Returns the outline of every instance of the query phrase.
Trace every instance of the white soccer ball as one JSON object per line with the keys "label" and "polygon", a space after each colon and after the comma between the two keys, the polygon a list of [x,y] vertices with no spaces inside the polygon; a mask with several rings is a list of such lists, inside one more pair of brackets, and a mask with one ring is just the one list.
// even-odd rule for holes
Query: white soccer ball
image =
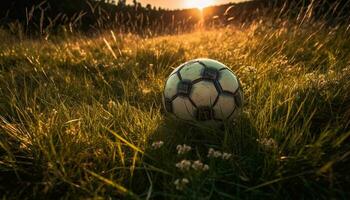
{"label": "white soccer ball", "polygon": [[241,112],[243,103],[243,93],[241,85],[238,78],[236,76],[227,66],[217,61],[210,59],[196,59],[185,63],[176,68],[167,79],[163,95],[163,102],[166,112],[171,114],[183,120],[192,121],[215,121],[220,122],[232,120],[239,116]]}

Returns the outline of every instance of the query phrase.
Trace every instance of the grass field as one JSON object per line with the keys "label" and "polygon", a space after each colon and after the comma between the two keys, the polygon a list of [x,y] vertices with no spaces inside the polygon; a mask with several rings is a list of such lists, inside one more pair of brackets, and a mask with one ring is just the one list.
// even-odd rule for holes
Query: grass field
{"label": "grass field", "polygon": [[[0,59],[0,196],[4,199],[90,198],[103,199],[117,198],[138,199],[325,199],[333,198],[342,199],[349,198],[350,173],[350,29],[346,26],[327,27],[324,23],[293,24],[288,22],[272,23],[260,21],[244,27],[229,27],[216,30],[203,30],[189,34],[143,38],[129,34],[120,35],[109,32],[95,37],[73,36],[43,40],[25,39],[21,41],[1,30]],[[162,107],[161,99],[164,82],[171,71],[181,63],[199,57],[207,57],[221,61],[230,67],[242,81],[245,99],[244,110],[240,118],[221,129],[202,127],[197,124],[188,124],[166,116]],[[209,166],[209,170],[200,170],[200,163],[186,171],[189,161],[193,164],[196,159]],[[190,145],[191,151],[178,155],[177,145]],[[212,157],[207,155],[210,148],[216,151]],[[222,157],[218,151],[228,153]]]}

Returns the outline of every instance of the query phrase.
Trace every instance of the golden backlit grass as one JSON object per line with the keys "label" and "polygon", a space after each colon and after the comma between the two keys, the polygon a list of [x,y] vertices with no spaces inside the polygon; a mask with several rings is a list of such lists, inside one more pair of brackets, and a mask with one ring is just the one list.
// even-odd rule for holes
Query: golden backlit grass
{"label": "golden backlit grass", "polygon": [[[92,38],[75,36],[63,39],[17,41],[5,32],[1,30],[1,38],[8,38],[0,44],[0,190],[4,199],[19,198],[84,198],[191,199],[280,198],[286,199],[305,198],[349,198],[347,187],[350,177],[348,172],[350,151],[349,141],[350,97],[350,35],[346,26],[327,27],[318,23],[297,25],[286,22],[272,23],[260,21],[245,27],[231,27],[188,34],[150,38],[142,38],[135,35],[117,35],[112,31]],[[244,88],[245,102],[243,116],[219,130],[187,124],[165,116],[161,103],[161,94],[167,75],[182,62],[199,57],[207,57],[221,61],[231,68],[241,80]],[[209,170],[204,172],[193,169],[183,172],[174,165],[184,159],[193,161],[198,160],[209,165]],[[207,158],[209,148],[232,154],[231,159]],[[186,144],[192,147],[192,151],[179,156],[175,147],[179,144]],[[184,178],[190,182],[176,189],[175,180]],[[157,149],[151,143],[163,140],[164,145]]]}

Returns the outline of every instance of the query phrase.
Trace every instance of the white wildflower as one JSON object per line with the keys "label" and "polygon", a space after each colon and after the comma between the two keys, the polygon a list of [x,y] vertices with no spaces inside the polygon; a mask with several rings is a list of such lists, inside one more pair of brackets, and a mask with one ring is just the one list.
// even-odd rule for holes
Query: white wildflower
{"label": "white wildflower", "polygon": [[190,181],[186,178],[181,178],[183,179],[178,179],[174,181],[174,183],[176,187],[177,190],[183,190],[189,182]]}
{"label": "white wildflower", "polygon": [[212,157],[217,158],[222,156],[222,153],[220,151],[216,151],[212,148],[210,148],[208,152],[208,153],[207,157],[212,158]]}
{"label": "white wildflower", "polygon": [[204,171],[208,171],[209,170],[209,166],[206,164],[204,165],[202,170]]}
{"label": "white wildflower", "polygon": [[162,141],[157,141],[152,143],[152,147],[155,149],[157,149],[161,148],[164,144],[164,142]]}
{"label": "white wildflower", "polygon": [[215,151],[213,148],[209,148],[207,157],[213,157],[213,155]]}
{"label": "white wildflower", "polygon": [[192,167],[193,169],[198,171],[203,169],[204,164],[199,160],[193,162]]}
{"label": "white wildflower", "polygon": [[58,112],[56,109],[52,109],[53,115],[56,115]]}
{"label": "white wildflower", "polygon": [[215,151],[213,155],[213,157],[217,158],[222,156],[222,153],[219,151]]}
{"label": "white wildflower", "polygon": [[176,147],[178,154],[184,154],[190,151],[191,151],[192,148],[189,146],[185,144],[181,145],[177,145],[177,149]]}
{"label": "white wildflower", "polygon": [[191,161],[187,160],[183,160],[181,161],[175,165],[176,167],[183,171],[188,171],[190,169],[191,165]]}
{"label": "white wildflower", "polygon": [[116,106],[116,102],[112,100],[110,100],[107,105],[108,108],[111,109]]}
{"label": "white wildflower", "polygon": [[227,160],[231,158],[232,156],[232,154],[224,152],[222,155],[222,159]]}
{"label": "white wildflower", "polygon": [[276,141],[274,139],[270,138],[265,138],[261,139],[257,139],[257,140],[264,148],[269,149],[274,149],[278,147],[276,146],[278,146]]}

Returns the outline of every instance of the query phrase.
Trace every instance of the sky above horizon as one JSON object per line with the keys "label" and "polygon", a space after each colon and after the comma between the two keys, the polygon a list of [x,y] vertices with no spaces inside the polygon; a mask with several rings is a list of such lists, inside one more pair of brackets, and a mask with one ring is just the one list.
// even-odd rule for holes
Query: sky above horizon
{"label": "sky above horizon", "polygon": [[[150,4],[153,6],[165,8],[176,9],[191,8],[195,7],[199,8],[200,7],[204,7],[212,5],[218,5],[227,3],[232,2],[241,2],[245,0],[137,0],[144,6]],[[127,4],[128,3],[132,4],[132,0],[127,0]]]}

